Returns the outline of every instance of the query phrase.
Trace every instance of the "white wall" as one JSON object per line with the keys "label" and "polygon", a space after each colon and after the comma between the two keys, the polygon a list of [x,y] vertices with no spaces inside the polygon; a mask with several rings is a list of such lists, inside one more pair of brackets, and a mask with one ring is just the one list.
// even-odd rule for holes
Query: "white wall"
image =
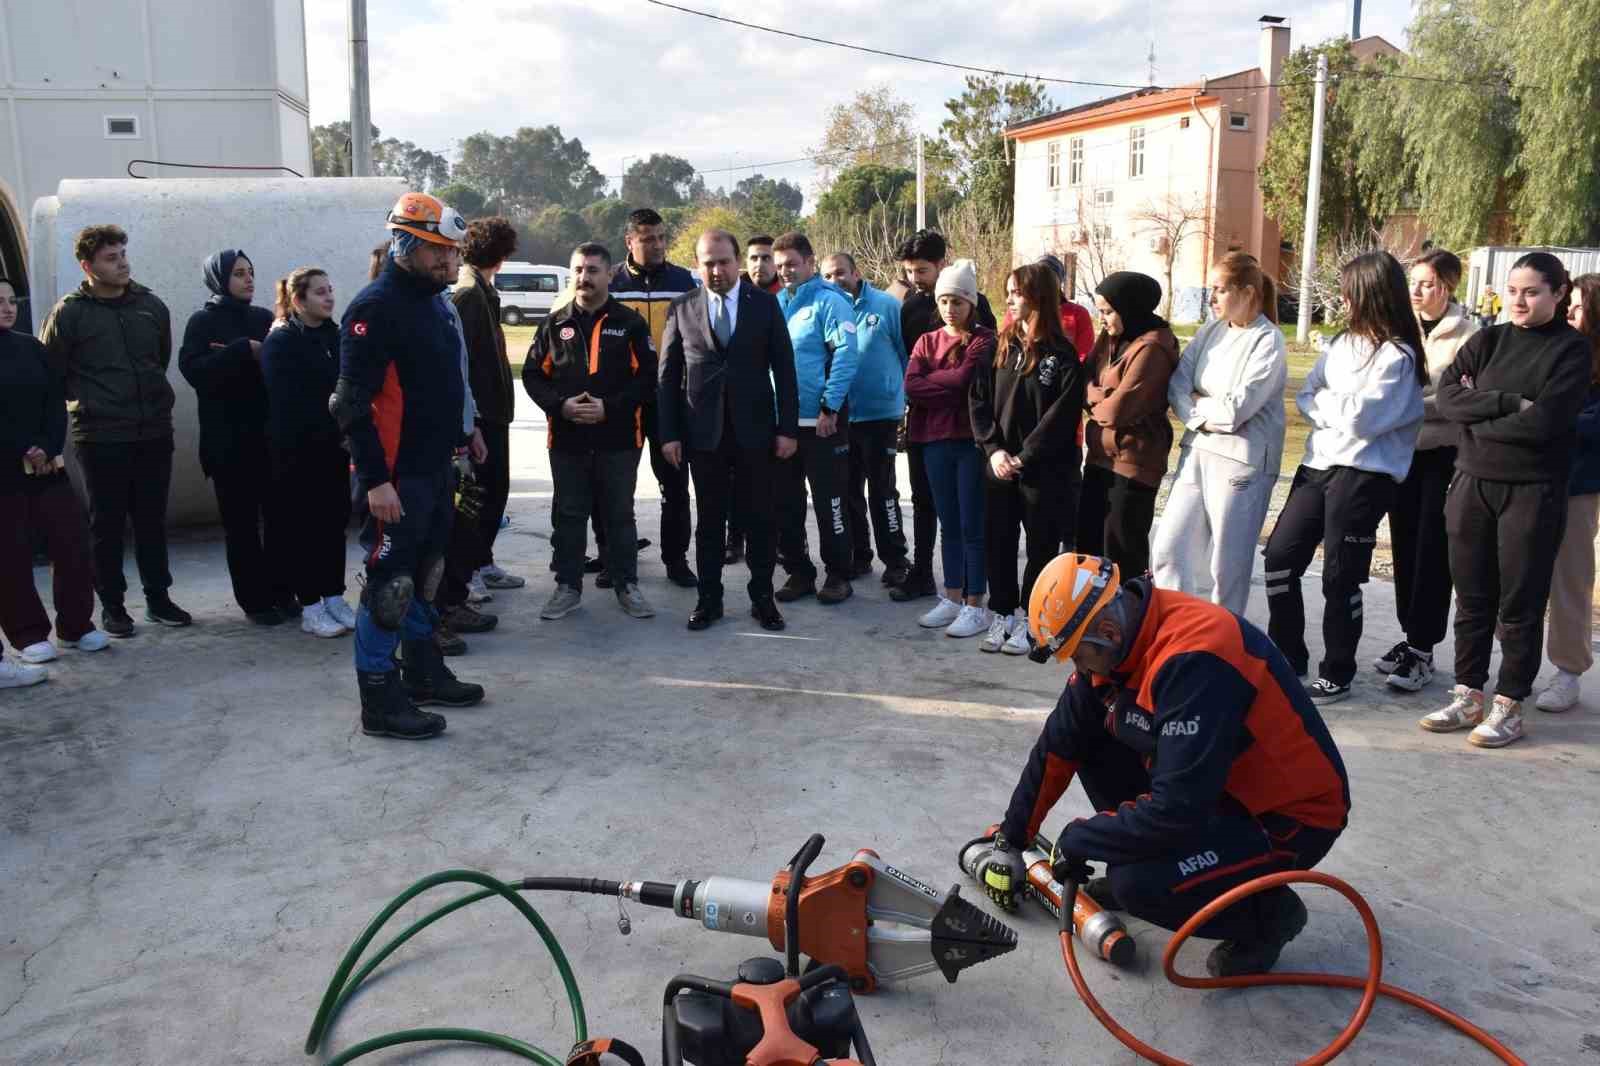
{"label": "white wall", "polygon": [[215,497],[200,471],[197,457],[198,429],[194,391],[179,373],[176,349],[188,319],[209,297],[202,280],[202,260],[220,247],[241,247],[250,255],[258,276],[256,304],[271,306],[273,282],[297,266],[319,265],[331,273],[340,311],[366,282],[369,251],[386,236],[382,222],[405,186],[399,178],[276,179],[94,180],[62,182],[57,196],[41,198],[34,211],[30,243],[32,287],[36,324],[41,325],[51,305],[83,280],[71,250],[75,234],[87,224],[114,222],[128,231],[133,278],[158,294],[171,311],[175,346],[169,377],[177,394],[175,470],[168,517],[178,523],[205,523],[215,519]]}

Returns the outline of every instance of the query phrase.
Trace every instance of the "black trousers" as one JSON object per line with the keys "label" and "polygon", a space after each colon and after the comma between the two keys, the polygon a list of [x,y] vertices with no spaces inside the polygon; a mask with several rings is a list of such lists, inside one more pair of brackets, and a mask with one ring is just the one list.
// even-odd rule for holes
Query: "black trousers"
{"label": "black trousers", "polygon": [[130,517],[134,528],[135,558],[146,597],[162,594],[173,584],[169,569],[165,523],[172,468],[173,438],[169,437],[133,443],[77,443],[75,449],[88,499],[96,590],[103,608],[123,606],[127,583],[123,574],[124,534]]}
{"label": "black trousers", "polygon": [[937,514],[923,459],[924,444],[908,442],[907,448],[909,475],[913,506],[913,568],[918,574],[927,576],[931,580],[937,533]]}
{"label": "black trousers", "polygon": [[877,552],[886,570],[907,566],[907,546],[901,511],[896,467],[899,420],[876,420],[850,423],[850,440],[847,501],[853,556],[857,562],[868,563],[874,558],[869,535],[876,540]]}
{"label": "black trousers", "polygon": [[1456,586],[1455,645],[1455,682],[1481,691],[1486,685],[1497,621],[1503,655],[1495,693],[1520,701],[1529,695],[1540,665],[1544,622],[1556,557],[1565,528],[1567,504],[1566,484],[1496,482],[1458,473],[1451,485],[1445,507],[1451,572]]}
{"label": "black trousers", "polygon": [[346,587],[346,531],[351,514],[348,480],[349,454],[337,444],[321,444],[273,455],[274,486],[271,506],[278,509],[276,527],[280,532],[289,570],[289,581],[301,605],[312,606],[326,596],[342,596]]}
{"label": "black trousers", "polygon": [[798,449],[792,458],[776,463],[778,534],[778,548],[788,575],[814,581],[818,573],[807,548],[806,513],[808,483],[818,527],[821,557],[827,575],[849,578],[852,563],[848,516],[844,501],[850,443],[848,426],[841,421],[834,435],[820,439],[812,426],[799,428]]}
{"label": "black trousers", "polygon": [[1144,574],[1150,566],[1150,531],[1154,517],[1157,489],[1096,465],[1086,464],[1082,478],[1082,490],[1079,503],[1075,550],[1086,554],[1111,558],[1124,579]]}
{"label": "black trousers", "polygon": [[1301,579],[1320,544],[1324,547],[1322,586],[1325,602],[1323,618],[1324,656],[1318,676],[1341,685],[1349,684],[1356,671],[1356,654],[1363,627],[1362,585],[1368,581],[1377,525],[1390,508],[1398,485],[1390,476],[1338,466],[1321,472],[1301,465],[1296,472],[1289,496],[1265,547],[1266,592],[1269,611],[1269,635],[1298,673],[1309,669]]}
{"label": "black trousers", "polygon": [[[1008,616],[1019,607],[1026,608],[1035,582],[1042,569],[1060,553],[1062,543],[1073,544],[1080,481],[1076,470],[1066,470],[1028,482],[997,480],[986,472],[985,551],[990,611]],[[1026,557],[1020,588],[1017,579],[1019,536],[1026,535]]]}
{"label": "black trousers", "polygon": [[[664,563],[686,562],[691,533],[690,497],[689,491],[690,475],[687,466],[674,468],[661,454],[656,406],[652,404],[643,408],[643,424],[652,471],[658,484],[661,500],[660,539],[661,557]],[[597,546],[602,552],[608,539],[600,517],[595,515],[594,527]]]}
{"label": "black trousers", "polygon": [[224,468],[213,472],[212,479],[224,528],[227,564],[236,602],[242,611],[252,613],[295,601],[295,592],[285,522],[295,501],[278,502],[269,453],[264,438],[259,447],[235,453]]}
{"label": "black trousers", "polygon": [[637,528],[633,504],[639,465],[638,449],[570,452],[552,449],[549,455],[555,490],[555,526],[552,541],[557,582],[581,589],[590,514],[601,517],[601,526],[613,534],[603,549],[603,558],[617,588],[637,583]]}
{"label": "black trousers", "polygon": [[746,543],[745,559],[750,575],[747,590],[752,602],[772,598],[776,556],[774,506],[775,461],[770,447],[751,449],[739,447],[731,426],[726,426],[717,451],[688,451],[686,464],[692,476],[697,507],[695,534],[699,598],[702,603],[721,603],[724,541],[730,515],[738,515]]}
{"label": "black trousers", "polygon": [[[1225,800],[1177,849],[1129,862],[1109,864],[1106,872],[1118,901],[1138,918],[1174,931],[1203,907],[1231,889],[1257,877],[1286,870],[1309,870],[1322,860],[1341,832],[1307,825],[1293,818],[1268,811],[1254,818],[1240,806]],[[1140,755],[1105,731],[1105,708],[1087,682],[1077,678],[1067,686],[1071,708],[1083,746],[1077,777],[1095,810],[1112,811],[1151,792],[1151,779]],[[1256,908],[1264,893],[1230,907],[1195,932],[1202,939],[1261,940],[1263,923]]]}
{"label": "black trousers", "polygon": [[1445,501],[1454,470],[1457,448],[1447,447],[1415,452],[1408,476],[1398,487],[1389,515],[1392,546],[1397,618],[1409,644],[1419,651],[1430,652],[1446,635],[1452,590],[1448,538],[1445,526]]}

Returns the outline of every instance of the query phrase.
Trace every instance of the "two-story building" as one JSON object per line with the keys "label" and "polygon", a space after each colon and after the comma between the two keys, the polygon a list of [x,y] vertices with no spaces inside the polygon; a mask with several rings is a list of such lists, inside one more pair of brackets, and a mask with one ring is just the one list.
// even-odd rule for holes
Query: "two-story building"
{"label": "two-story building", "polygon": [[[1267,15],[1260,20],[1258,66],[1179,87],[1140,89],[1012,125],[1005,131],[1016,157],[1013,255],[1021,263],[1054,252],[1067,264],[1074,293],[1087,302],[1100,279],[1114,270],[1137,270],[1157,278],[1173,295],[1171,314],[1179,321],[1199,319],[1208,266],[1227,251],[1241,249],[1257,257],[1271,277],[1281,277],[1282,234],[1266,213],[1257,176],[1271,129],[1281,110],[1280,88],[1290,50],[1290,29],[1285,20]],[[1357,56],[1398,51],[1384,39],[1370,36],[1354,43]]]}

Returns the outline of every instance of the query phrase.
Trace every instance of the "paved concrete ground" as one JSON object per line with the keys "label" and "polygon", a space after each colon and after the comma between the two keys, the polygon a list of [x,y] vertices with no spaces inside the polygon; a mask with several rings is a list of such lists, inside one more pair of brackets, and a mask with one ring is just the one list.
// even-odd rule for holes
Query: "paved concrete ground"
{"label": "paved concrete ground", "polygon": [[[292,1063],[338,957],[379,907],[418,876],[464,866],[507,877],[567,873],[615,877],[769,876],[813,830],[828,835],[822,869],[866,845],[928,882],[955,882],[954,848],[997,818],[1064,674],[918,629],[914,609],[889,602],[874,575],[845,606],[793,605],[785,635],[764,635],[743,614],[731,579],[728,620],[704,635],[682,628],[695,594],[666,584],[655,548],[646,553],[643,584],[661,616],[634,622],[592,588],[581,612],[554,624],[535,617],[548,588],[548,480],[541,423],[517,423],[514,524],[499,540],[502,563],[531,577],[530,589],[496,596],[502,626],[453,664],[492,691],[484,706],[451,714],[447,736],[425,745],[368,739],[357,732],[349,643],[248,627],[231,605],[219,541],[188,539],[174,549],[178,599],[198,615],[192,630],[142,632],[96,657],[68,653],[41,688],[0,693],[0,1059],[13,1063]],[[1530,1062],[1600,1062],[1599,687],[1591,681],[1585,707],[1560,717],[1531,713],[1529,739],[1498,753],[1418,732],[1413,721],[1443,697],[1446,678],[1420,696],[1393,697],[1370,671],[1328,718],[1352,775],[1352,825],[1323,867],[1365,892],[1384,927],[1387,980],[1437,998],[1503,1037]],[[1063,976],[1050,922],[1038,911],[1019,918],[1020,949],[967,972],[954,987],[930,975],[862,1003],[882,1063],[1134,1062],[1086,1013]],[[468,1025],[510,1032],[561,1054],[571,1035],[550,960],[511,908],[490,901],[450,918],[403,951],[347,1010],[328,1046],[412,1024]],[[1132,973],[1088,962],[1089,979],[1117,1018],[1149,1040],[1199,1063],[1296,1061],[1334,1036],[1355,1004],[1355,995],[1310,989],[1198,994],[1169,988],[1158,974],[1164,935],[1135,922],[1143,963]],[[665,912],[632,908],[633,936],[617,935],[615,903],[599,897],[533,897],[574,960],[594,1031],[627,1037],[655,1057],[661,987],[680,970],[725,977],[761,942],[712,934]],[[1489,1062],[1482,1052],[1411,1009],[1382,1003],[1345,1062]],[[1366,959],[1358,919],[1330,892],[1308,892],[1312,923],[1283,959],[1289,968],[1360,972]],[[1397,640],[1388,584],[1369,585],[1364,658]],[[392,1051],[372,1062],[487,1062],[485,1051]],[[1075,788],[1050,826],[1088,807]],[[1182,962],[1198,972],[1208,943],[1194,942]],[[656,506],[641,501],[641,527],[654,538]]]}

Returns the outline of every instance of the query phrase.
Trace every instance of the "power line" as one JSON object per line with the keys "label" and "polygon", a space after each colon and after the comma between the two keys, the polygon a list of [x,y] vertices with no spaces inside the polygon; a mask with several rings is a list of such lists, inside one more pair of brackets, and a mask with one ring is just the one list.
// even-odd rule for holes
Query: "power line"
{"label": "power line", "polygon": [[[804,163],[820,162],[857,153],[881,150],[915,143],[915,136],[873,144],[852,146],[781,160],[743,164],[718,168],[695,169],[693,175],[704,176],[747,170],[767,169]],[[627,174],[603,176],[609,179],[625,180]]]}
{"label": "power line", "polygon": [[[856,44],[745,21],[661,0],[645,0],[647,4],[729,25],[841,49],[950,69],[1016,79],[1077,86],[1134,90],[1153,89],[1159,91],[1195,87],[1186,85],[1160,86],[1149,84],[1117,83],[1067,78],[1048,75],[1021,73],[995,68],[970,65]],[[1472,87],[1508,88],[1507,80],[1466,80],[1393,72],[1356,70],[1344,73],[1367,78],[1409,80]],[[1275,82],[1239,88],[1239,92],[1250,92],[1273,88],[1308,85],[1312,79],[1308,77],[1300,80]]]}

